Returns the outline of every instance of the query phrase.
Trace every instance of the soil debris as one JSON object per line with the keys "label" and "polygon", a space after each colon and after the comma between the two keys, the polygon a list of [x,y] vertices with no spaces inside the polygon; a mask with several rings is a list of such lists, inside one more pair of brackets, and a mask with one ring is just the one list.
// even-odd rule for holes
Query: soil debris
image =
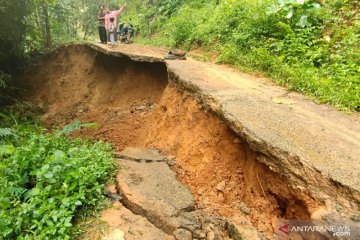
{"label": "soil debris", "polygon": [[[106,193],[114,202],[113,207],[103,212],[103,220],[108,222],[111,230],[119,229],[123,231],[126,239],[173,239],[175,230],[188,237],[188,230],[194,238],[218,239],[224,236],[225,222],[229,222],[227,228],[231,236],[257,236],[267,239],[274,238],[274,227],[272,219],[310,219],[312,214],[324,203],[315,200],[309,193],[309,189],[300,184],[303,176],[301,172],[297,175],[298,187],[290,184],[288,175],[282,173],[277,165],[268,166],[269,162],[280,163],[259,151],[264,149],[264,143],[254,147],[257,141],[249,142],[244,137],[248,132],[238,135],[216,114],[203,104],[203,99],[178,84],[178,78],[174,73],[167,70],[164,62],[134,62],[125,57],[120,58],[99,53],[85,46],[73,46],[61,50],[45,58],[27,72],[21,85],[29,89],[26,99],[43,107],[46,112],[43,119],[48,126],[62,126],[77,118],[84,122],[96,122],[98,129],[84,129],[73,134],[74,137],[82,137],[105,140],[113,144],[118,156],[128,169],[128,174],[118,176],[118,191],[122,193],[121,198],[110,192]],[[160,190],[154,185],[149,192],[138,189],[138,193],[131,195],[126,192],[134,191],[150,179],[164,188]],[[183,185],[189,187],[182,203],[168,195],[175,190],[185,192]],[[165,181],[164,172],[168,172],[172,182],[179,181],[176,185],[163,186],[160,180]],[[159,204],[165,204],[160,215],[151,211]],[[290,154],[285,160],[294,161],[293,165],[300,164]],[[281,107],[289,103],[282,102],[274,105]],[[225,83],[212,83],[221,88]],[[235,101],[228,101],[236,110]],[[348,203],[346,209],[356,208]],[[139,193],[146,195],[146,199],[139,197]],[[159,198],[161,192],[167,197]],[[179,68],[189,62],[180,63]],[[171,174],[169,166],[176,172]],[[146,176],[139,174],[140,168]],[[296,170],[301,170],[305,166],[300,166]],[[130,210],[141,215],[134,215]],[[148,197],[153,201],[145,201]],[[125,207],[119,201],[124,203]]]}

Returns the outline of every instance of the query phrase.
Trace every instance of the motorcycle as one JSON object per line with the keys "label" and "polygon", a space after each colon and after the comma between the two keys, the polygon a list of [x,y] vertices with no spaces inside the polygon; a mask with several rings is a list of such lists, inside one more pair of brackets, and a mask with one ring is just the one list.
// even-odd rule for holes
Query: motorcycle
{"label": "motorcycle", "polygon": [[125,25],[125,23],[120,23],[119,25],[119,29],[118,33],[119,39],[121,43],[125,43],[129,44],[133,42],[133,39],[135,34],[135,30],[133,24],[130,22],[129,24]]}

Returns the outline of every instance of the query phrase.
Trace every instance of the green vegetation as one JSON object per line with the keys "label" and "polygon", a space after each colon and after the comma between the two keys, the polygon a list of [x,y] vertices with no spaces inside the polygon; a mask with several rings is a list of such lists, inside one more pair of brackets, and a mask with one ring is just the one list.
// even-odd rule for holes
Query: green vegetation
{"label": "green vegetation", "polygon": [[[32,56],[57,44],[85,40],[96,33],[97,29],[97,16],[100,2],[96,0],[18,0],[14,1],[10,0],[0,0],[0,71],[9,74],[17,72],[27,58]],[[118,7],[119,3],[115,0],[104,0],[103,3],[114,9]]]}
{"label": "green vegetation", "polygon": [[[96,0],[0,0],[0,102],[0,106],[13,102],[10,94],[11,81],[14,76],[21,71],[24,66],[32,58],[50,49],[55,45],[67,43],[82,42],[97,34],[97,16],[100,2]],[[115,10],[120,4],[116,0],[104,0],[103,3]]]}
{"label": "green vegetation", "polygon": [[104,199],[102,192],[104,185],[113,174],[114,170],[112,150],[111,146],[102,142],[91,142],[85,140],[70,138],[66,135],[72,131],[88,125],[84,125],[77,121],[54,133],[50,133],[36,124],[21,120],[20,121],[10,113],[0,112],[1,119],[0,126],[0,179],[2,186],[0,190],[0,239],[73,239],[74,233],[77,229],[73,227],[74,222],[81,217],[93,212],[100,207]]}
{"label": "green vegetation", "polygon": [[[261,72],[290,89],[304,93],[320,102],[329,103],[343,110],[360,111],[360,3],[356,0],[337,0],[331,1],[315,0],[162,0],[135,0],[128,3],[125,22],[131,17],[139,29],[142,37],[139,42],[186,49],[188,50],[197,49],[217,54],[219,63],[231,64],[243,70]],[[20,0],[18,1],[1,1],[0,14],[1,23],[0,30],[0,96],[4,83],[4,74],[11,74],[18,71],[27,58],[56,44],[84,40],[97,35],[97,16],[99,1],[95,0]],[[123,4],[115,0],[104,0],[102,3],[113,9]]]}
{"label": "green vegetation", "polygon": [[317,1],[313,0],[214,0],[209,1],[189,0],[171,0],[159,1],[134,1],[131,6],[133,10],[130,15],[135,19],[141,30],[142,42],[188,49],[201,49],[205,52],[215,52],[218,56],[218,62],[231,64],[243,70],[261,72],[272,78],[278,83],[292,89],[306,94],[324,103],[330,103],[340,109],[347,110],[360,111],[360,3],[356,0]]}
{"label": "green vegetation", "polygon": [[[102,192],[104,185],[115,170],[113,163],[113,153],[110,145],[102,142],[92,142],[87,140],[75,139],[68,136],[72,131],[85,127],[93,127],[93,124],[81,124],[78,120],[58,131],[52,132],[43,128],[37,121],[33,121],[34,113],[30,110],[25,110],[20,108],[16,110],[0,110],[0,179],[1,183],[0,194],[0,239],[73,239],[81,227],[78,223],[86,216],[93,214],[101,207],[104,199]],[[11,85],[12,80],[32,58],[58,44],[83,40],[96,33],[98,5],[98,0],[15,0],[0,0],[0,107],[19,101],[10,94],[13,89]],[[105,0],[105,4],[115,4],[116,0]],[[12,109],[18,108],[16,104]]]}

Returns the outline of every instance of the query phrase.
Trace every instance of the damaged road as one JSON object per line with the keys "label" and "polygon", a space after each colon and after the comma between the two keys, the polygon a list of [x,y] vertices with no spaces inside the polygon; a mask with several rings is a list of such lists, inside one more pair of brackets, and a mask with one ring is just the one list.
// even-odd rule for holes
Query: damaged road
{"label": "damaged road", "polygon": [[[215,235],[214,231],[210,225],[213,224],[208,218],[206,223],[205,218],[200,212],[195,211],[195,202],[193,197],[189,188],[179,182],[176,178],[176,174],[170,168],[166,162],[166,157],[156,154],[154,149],[144,149],[128,148],[121,152],[122,158],[118,159],[120,166],[120,170],[117,176],[117,188],[122,197],[121,202],[134,213],[144,216],[155,226],[170,235],[174,236],[176,240],[181,240],[197,238],[206,238],[211,239],[210,235]],[[140,163],[137,159],[141,159]],[[219,235],[219,231],[215,234]],[[222,239],[218,235],[218,239]]]}
{"label": "damaged road", "polygon": [[[160,236],[159,234],[147,236],[146,239],[171,239],[180,240],[205,239],[209,240],[222,239],[243,239],[241,238],[261,239],[261,234],[244,218],[241,225],[236,226],[227,219],[220,217],[216,218],[208,214],[200,209],[196,209],[195,201],[189,188],[178,181],[175,172],[171,170],[168,162],[169,158],[161,155],[158,150],[147,148],[139,148],[129,147],[119,153],[117,159],[120,169],[116,178],[116,190],[111,194],[119,194],[120,203],[133,213],[144,217],[164,235]],[[103,239],[108,239],[114,232],[110,232],[109,236],[104,236]],[[124,236],[128,236],[130,232],[126,232]],[[117,203],[118,198],[115,198],[115,206]],[[109,221],[105,215],[104,220]],[[109,209],[108,211],[118,211]]]}
{"label": "damaged road", "polygon": [[[292,184],[299,188],[305,188],[316,198],[325,202],[332,199],[347,205],[351,209],[359,209],[360,199],[360,118],[358,114],[350,116],[337,111],[326,105],[318,105],[308,100],[300,94],[289,92],[282,88],[274,85],[265,79],[258,78],[240,73],[226,67],[190,60],[184,61],[166,61],[170,81],[191,92],[205,106],[226,122],[228,126],[249,143],[251,147],[260,153],[258,160],[271,167],[273,171],[286,175]],[[135,61],[147,61],[151,55],[151,61],[163,62],[162,51],[149,48],[141,49],[130,49],[120,46],[115,50],[110,50],[100,45],[92,45],[93,48],[110,55],[116,55],[120,53]]]}
{"label": "damaged road", "polygon": [[[75,136],[110,141],[118,153],[117,157],[132,174],[120,170],[117,189],[124,193],[119,208],[130,209],[134,215],[129,219],[137,219],[154,230],[154,234],[163,234],[158,239],[175,237],[175,231],[204,239],[211,230],[218,239],[226,239],[225,237],[253,239],[256,234],[261,239],[272,239],[278,234],[279,222],[292,219],[310,220],[345,219],[358,224],[360,204],[360,119],[358,114],[348,115],[337,111],[329,106],[316,104],[297,93],[289,92],[266,79],[240,73],[226,67],[196,61],[191,59],[184,61],[163,61],[164,50],[136,45],[120,45],[113,49],[103,45],[67,45],[40,59],[24,74],[19,86],[29,90],[24,98],[42,108],[45,113],[42,119],[50,126],[64,125],[77,118],[84,122],[97,122],[98,129],[82,129]],[[203,219],[195,230],[183,227],[178,217],[190,213],[193,222]],[[187,202],[176,205],[177,200],[165,195],[175,189],[184,193]],[[153,194],[158,191],[162,192],[170,205],[157,207],[160,212],[153,213],[155,202],[162,202]],[[146,183],[147,179],[153,179],[147,184],[158,183],[150,194],[136,188]],[[175,184],[169,189],[157,190],[163,179]],[[138,194],[146,196],[155,201],[140,201],[131,197]]]}

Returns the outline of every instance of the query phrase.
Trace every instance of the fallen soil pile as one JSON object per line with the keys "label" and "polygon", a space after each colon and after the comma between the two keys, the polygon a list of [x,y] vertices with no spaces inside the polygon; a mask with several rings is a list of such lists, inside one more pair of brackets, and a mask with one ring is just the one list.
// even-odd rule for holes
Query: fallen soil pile
{"label": "fallen soil pile", "polygon": [[251,223],[264,238],[273,238],[280,219],[308,219],[323,204],[316,201],[301,189],[294,189],[287,183],[287,179],[256,160],[258,153],[252,150],[246,142],[237,135],[220,119],[203,107],[200,101],[168,79],[168,74],[164,63],[143,63],[130,61],[129,59],[112,57],[97,52],[86,46],[62,47],[50,55],[44,57],[27,71],[20,85],[28,90],[25,98],[45,109],[44,121],[50,126],[63,125],[78,117],[82,122],[94,122],[98,124],[98,129],[85,129],[75,135],[106,140],[114,144],[115,149],[119,152],[128,147],[149,147],[158,149],[172,160],[172,166],[181,182],[189,187],[195,199],[195,207],[215,216],[222,216],[241,230],[245,221]]}

